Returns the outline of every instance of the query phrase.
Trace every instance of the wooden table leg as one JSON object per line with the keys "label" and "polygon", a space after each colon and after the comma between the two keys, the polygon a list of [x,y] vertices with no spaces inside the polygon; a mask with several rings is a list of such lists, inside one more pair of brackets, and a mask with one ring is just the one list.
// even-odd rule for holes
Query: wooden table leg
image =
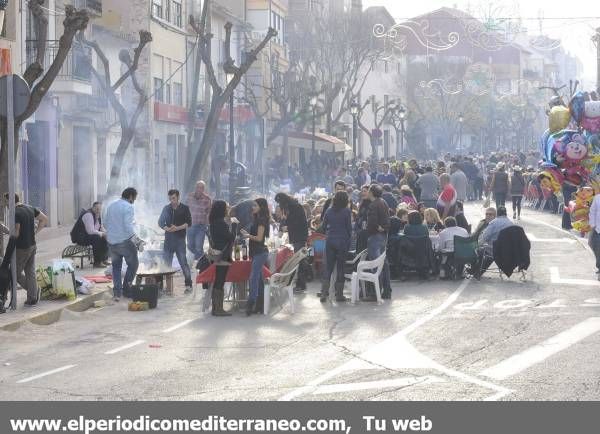
{"label": "wooden table leg", "polygon": [[166,282],[166,294],[170,296],[174,296],[173,285],[173,276],[172,274],[170,275],[165,276]]}

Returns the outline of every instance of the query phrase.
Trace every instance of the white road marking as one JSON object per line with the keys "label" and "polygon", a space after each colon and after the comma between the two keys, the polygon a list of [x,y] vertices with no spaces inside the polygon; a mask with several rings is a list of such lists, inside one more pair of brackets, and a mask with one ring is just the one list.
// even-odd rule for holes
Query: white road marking
{"label": "white road marking", "polygon": [[326,382],[343,373],[350,371],[370,369],[391,369],[395,370],[408,369],[432,369],[465,382],[478,385],[484,388],[493,390],[495,394],[486,399],[498,399],[511,393],[512,390],[446,367],[434,361],[421,353],[409,343],[407,339],[408,335],[446,310],[457,300],[471,281],[467,280],[462,282],[458,289],[454,292],[439,306],[426,315],[394,335],[375,345],[362,354],[314,379],[305,386],[300,387],[281,397],[279,401],[287,401],[295,399],[303,395],[312,394]]}
{"label": "white road marking", "polygon": [[558,243],[565,243],[572,244],[578,242],[574,239],[566,238],[537,238],[534,234],[530,233],[526,233],[527,238],[528,237],[530,241],[537,242]]}
{"label": "white road marking", "polygon": [[47,376],[62,372],[77,366],[78,365],[67,365],[62,367],[49,371],[30,377],[17,381],[17,383],[25,383],[33,381]]}
{"label": "white road marking", "polygon": [[558,267],[550,267],[550,278],[552,283],[557,284],[561,284],[583,286],[600,286],[600,281],[595,280],[573,279],[565,279],[561,278]]}
{"label": "white road marking", "polygon": [[341,384],[335,384],[319,386],[313,393],[314,395],[339,393],[355,391],[377,389],[392,388],[415,385],[418,384],[428,384],[444,382],[445,380],[437,376],[424,376],[420,377],[411,377],[395,379],[377,381],[353,383]]}
{"label": "white road marking", "polygon": [[574,344],[599,331],[600,331],[600,317],[594,317],[586,320],[563,332],[545,341],[503,361],[496,365],[481,372],[481,375],[497,380],[502,380],[519,373],[557,353],[566,349]]}
{"label": "white road marking", "polygon": [[531,218],[526,217],[522,217],[522,220],[532,223],[542,225],[552,229],[560,232],[572,238],[576,241],[590,253],[593,254],[592,250],[589,246],[586,239],[580,238],[570,232],[564,230],[551,224],[538,220]]}
{"label": "white road marking", "polygon": [[141,344],[145,342],[144,340],[138,340],[122,346],[106,352],[103,354],[108,355],[112,355],[125,350]]}
{"label": "white road marking", "polygon": [[169,333],[185,326],[194,321],[196,320],[194,319],[190,319],[182,322],[173,326],[162,331],[162,333]]}

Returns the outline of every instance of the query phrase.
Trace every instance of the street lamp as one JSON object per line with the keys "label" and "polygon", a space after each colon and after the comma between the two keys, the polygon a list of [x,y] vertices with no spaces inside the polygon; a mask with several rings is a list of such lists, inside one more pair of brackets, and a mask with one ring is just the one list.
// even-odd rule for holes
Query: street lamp
{"label": "street lamp", "polygon": [[460,113],[458,118],[459,124],[459,144],[458,148],[459,150],[459,154],[462,150],[462,127],[464,120],[462,113],[461,115]]}
{"label": "street lamp", "polygon": [[405,126],[405,120],[406,112],[405,108],[401,105],[398,112],[400,120],[401,126],[401,138],[400,149],[402,155],[404,151],[404,146]]}
{"label": "street lamp", "polygon": [[350,111],[353,118],[353,156],[356,161],[357,153],[357,118],[359,110],[359,104],[355,101],[353,101],[350,108]]}
{"label": "street lamp", "polygon": [[[232,89],[229,100],[229,156],[230,160],[229,183],[229,200],[231,205],[233,206],[234,192],[235,188],[234,184],[235,162],[235,153],[234,130],[234,93]],[[229,85],[235,76],[233,72],[226,71],[226,78],[228,85]]]}

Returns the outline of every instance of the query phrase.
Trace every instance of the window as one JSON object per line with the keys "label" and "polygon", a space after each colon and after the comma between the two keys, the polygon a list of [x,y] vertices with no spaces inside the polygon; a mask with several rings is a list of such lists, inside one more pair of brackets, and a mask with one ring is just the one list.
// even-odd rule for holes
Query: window
{"label": "window", "polygon": [[169,22],[171,22],[171,1],[169,0],[164,0],[164,19]]}
{"label": "window", "polygon": [[159,78],[154,78],[154,93],[155,101],[158,102],[164,102],[163,91],[163,80]]}
{"label": "window", "polygon": [[165,86],[165,101],[167,104],[171,104],[171,85],[168,81]]}
{"label": "window", "polygon": [[173,104],[179,106],[183,106],[183,99],[182,84],[180,83],[173,83]]}
{"label": "window", "polygon": [[179,2],[174,0],[173,3],[173,24],[178,27],[182,27],[182,4]]}
{"label": "window", "polygon": [[275,42],[282,44],[284,40],[284,20],[282,16],[277,13],[272,11],[271,14],[271,21],[270,26],[276,30],[277,34],[274,39]]}
{"label": "window", "polygon": [[155,17],[163,19],[163,11],[162,0],[153,0],[152,5],[152,15]]}

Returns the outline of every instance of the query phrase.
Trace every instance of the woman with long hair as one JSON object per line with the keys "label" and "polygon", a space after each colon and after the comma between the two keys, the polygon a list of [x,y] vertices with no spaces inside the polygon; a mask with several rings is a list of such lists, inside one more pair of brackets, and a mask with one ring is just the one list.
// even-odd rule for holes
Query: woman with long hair
{"label": "woman with long hair", "polygon": [[252,206],[253,222],[249,232],[242,230],[241,235],[249,240],[249,255],[252,261],[251,271],[249,283],[250,290],[246,310],[246,315],[249,316],[253,313],[259,313],[262,308],[258,302],[260,294],[264,296],[264,285],[262,273],[263,268],[268,259],[268,249],[265,243],[265,239],[269,236],[270,230],[270,214],[267,201],[263,198],[257,198]]}
{"label": "woman with long hair", "polygon": [[368,233],[367,229],[368,211],[371,204],[371,201],[368,196],[369,186],[365,184],[361,189],[360,199],[361,199],[355,222],[356,242],[356,251],[357,253],[361,252],[367,248]]}
{"label": "woman with long hair", "polygon": [[425,223],[429,230],[432,231],[440,232],[445,228],[439,214],[437,210],[433,208],[427,208],[424,212],[424,217]]}
{"label": "woman with long hair", "polygon": [[224,291],[224,285],[231,260],[231,254],[235,237],[235,231],[231,229],[225,220],[228,215],[228,206],[226,202],[221,200],[215,200],[212,205],[209,216],[209,222],[210,244],[213,249],[222,251],[221,260],[216,263],[216,274],[212,292],[212,316],[230,316],[232,315],[223,309]]}
{"label": "woman with long hair", "polygon": [[321,302],[326,302],[329,294],[329,283],[335,266],[337,270],[335,286],[335,296],[337,302],[343,302],[348,301],[343,294],[345,278],[344,273],[344,267],[348,251],[350,246],[352,233],[351,218],[351,212],[348,206],[348,196],[346,192],[342,191],[338,191],[335,195],[332,202],[332,206],[325,212],[323,224],[327,234],[326,251],[327,279],[323,284],[320,299]]}

